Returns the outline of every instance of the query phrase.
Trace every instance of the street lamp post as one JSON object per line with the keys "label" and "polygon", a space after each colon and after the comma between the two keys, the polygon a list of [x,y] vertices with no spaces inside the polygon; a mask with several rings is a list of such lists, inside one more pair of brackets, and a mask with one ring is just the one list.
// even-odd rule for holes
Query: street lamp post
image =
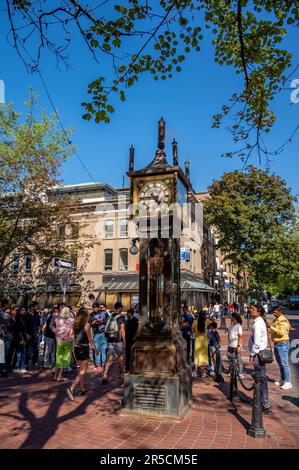
{"label": "street lamp post", "polygon": [[221,320],[220,329],[226,329],[226,321],[225,319],[223,306],[224,302],[224,295],[225,279],[227,278],[227,274],[223,266],[221,265],[220,265],[216,272],[216,275],[215,284],[218,290],[219,287],[220,301],[220,303],[222,308],[221,315]]}

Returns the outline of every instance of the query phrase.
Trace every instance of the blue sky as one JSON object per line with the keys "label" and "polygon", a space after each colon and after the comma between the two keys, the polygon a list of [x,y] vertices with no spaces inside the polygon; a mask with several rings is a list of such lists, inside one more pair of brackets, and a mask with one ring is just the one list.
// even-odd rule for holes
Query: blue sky
{"label": "blue sky", "polygon": [[[43,56],[41,66],[42,73],[55,105],[58,110],[65,128],[74,127],[75,131],[72,140],[80,156],[96,181],[104,181],[113,186],[122,187],[123,177],[128,167],[129,148],[132,143],[135,148],[135,167],[140,168],[149,163],[156,149],[157,135],[157,122],[162,115],[166,122],[166,140],[168,157],[171,162],[171,141],[175,137],[178,142],[180,164],[189,159],[191,177],[194,188],[199,191],[204,191],[212,180],[220,177],[224,172],[242,168],[242,164],[238,158],[228,159],[220,157],[222,153],[233,148],[231,136],[225,129],[211,129],[212,115],[220,110],[222,104],[226,104],[233,91],[239,90],[241,77],[235,75],[232,69],[217,66],[213,61],[213,48],[208,40],[202,41],[202,52],[189,55],[183,67],[183,71],[169,80],[156,82],[150,77],[143,77],[137,85],[127,91],[127,102],[114,101],[116,112],[112,115],[110,124],[99,124],[82,120],[83,109],[79,103],[87,99],[87,84],[105,71],[107,66],[105,60],[102,66],[95,63],[84,44],[76,39],[70,49],[70,69],[57,69],[53,60],[46,52]],[[6,102],[13,101],[17,110],[24,111],[23,102],[28,96],[28,90],[31,85],[39,96],[39,106],[50,112],[51,107],[38,74],[28,74],[14,49],[7,43],[6,34],[1,33],[0,38],[1,61],[0,66],[0,79],[4,80],[6,91]],[[299,122],[299,104],[292,105],[290,99],[290,90],[284,90],[274,102],[274,108],[278,116],[277,123],[266,141],[269,148],[276,148],[288,139],[293,130]],[[298,162],[299,132],[294,139],[271,164],[271,169],[284,178],[295,194],[299,194]],[[64,164],[62,176],[65,183],[76,183],[90,181],[89,176],[74,155]],[[294,65],[298,64],[298,40],[295,29],[292,29],[286,45],[294,53]],[[2,31],[7,24],[0,13]],[[259,165],[257,157],[251,160],[251,164]],[[293,77],[299,79],[299,68]]]}

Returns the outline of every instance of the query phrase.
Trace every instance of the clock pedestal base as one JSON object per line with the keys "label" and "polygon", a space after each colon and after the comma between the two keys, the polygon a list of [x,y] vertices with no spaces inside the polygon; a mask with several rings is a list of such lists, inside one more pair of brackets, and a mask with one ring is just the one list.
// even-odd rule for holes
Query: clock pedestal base
{"label": "clock pedestal base", "polygon": [[160,418],[168,418],[180,420],[184,417],[190,408],[192,400],[192,379],[191,368],[184,359],[186,357],[185,342],[179,333],[174,338],[168,335],[155,335],[140,335],[132,349],[132,370],[124,375],[124,394],[122,402],[122,414],[130,414]]}

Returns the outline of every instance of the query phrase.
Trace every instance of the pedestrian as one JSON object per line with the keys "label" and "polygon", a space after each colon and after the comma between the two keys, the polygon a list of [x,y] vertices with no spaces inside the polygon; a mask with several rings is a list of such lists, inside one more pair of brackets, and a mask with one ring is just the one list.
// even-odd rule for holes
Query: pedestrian
{"label": "pedestrian", "polygon": [[76,387],[80,384],[80,395],[86,395],[87,391],[85,387],[84,380],[87,372],[89,357],[89,346],[91,346],[96,355],[97,353],[96,346],[92,336],[92,332],[91,327],[89,320],[89,313],[86,307],[81,307],[77,313],[75,321],[73,325],[74,339],[74,355],[76,360],[79,365],[79,370],[77,375],[74,381],[71,386],[66,389],[67,396],[72,402],[74,399],[74,391]]}
{"label": "pedestrian", "polygon": [[51,330],[55,333],[56,345],[55,375],[53,380],[59,381],[68,380],[62,377],[63,369],[68,368],[70,365],[73,346],[73,328],[74,320],[71,315],[70,309],[67,307],[63,307],[60,312],[59,316],[53,320],[50,326]]}
{"label": "pedestrian", "polygon": [[26,328],[27,339],[26,346],[26,363],[27,369],[30,367],[38,367],[38,363],[39,351],[38,347],[39,343],[39,336],[41,329],[41,322],[39,310],[39,306],[38,302],[33,302],[29,307],[29,309],[25,316]]}
{"label": "pedestrian", "polygon": [[281,307],[277,306],[273,308],[272,312],[275,318],[271,324],[266,323],[274,344],[274,354],[280,370],[280,374],[281,380],[274,383],[279,386],[284,390],[288,390],[292,388],[291,379],[291,373],[289,365],[289,347],[290,349],[289,336],[290,324],[287,318],[283,314]]}
{"label": "pedestrian", "polygon": [[130,367],[131,357],[131,349],[135,341],[138,328],[139,321],[138,320],[135,316],[134,308],[131,308],[127,310],[127,318],[125,324],[125,336],[126,340],[125,345],[126,343],[125,356],[125,371],[129,371]]}
{"label": "pedestrian", "polygon": [[194,376],[198,376],[198,369],[202,378],[206,377],[205,370],[206,367],[209,363],[208,354],[208,342],[206,330],[206,315],[204,311],[200,311],[198,317],[193,324],[192,330],[195,334],[195,349],[194,360],[195,372]]}
{"label": "pedestrian", "polygon": [[232,304],[231,301],[228,305],[228,307],[229,315],[231,316],[234,310],[233,302]]}
{"label": "pedestrian", "polygon": [[51,323],[57,318],[59,317],[59,310],[58,306],[53,306],[53,307],[46,320],[44,327],[44,342],[45,346],[44,355],[44,368],[53,368],[55,364],[56,344],[55,334],[50,327]]}
{"label": "pedestrian", "polygon": [[93,372],[97,372],[102,373],[107,359],[107,354],[108,344],[107,339],[105,335],[105,329],[106,325],[109,315],[104,304],[99,305],[96,301],[93,305],[93,310],[90,315],[90,323],[92,330],[93,338],[96,348],[98,352],[94,356],[94,367]]}
{"label": "pedestrian", "polygon": [[267,332],[267,328],[264,319],[265,313],[264,308],[260,305],[253,305],[251,304],[249,308],[251,315],[254,320],[251,330],[249,341],[249,346],[250,356],[249,361],[254,367],[254,371],[261,373],[262,391],[262,409],[265,414],[272,414],[271,403],[270,405],[268,390],[268,385],[266,371],[266,366],[260,358],[259,353],[267,348],[268,344]]}
{"label": "pedestrian", "polygon": [[135,318],[139,319],[140,314],[139,313],[139,304],[136,304],[136,305],[132,307],[134,311],[134,314],[133,314]]}
{"label": "pedestrian", "polygon": [[236,312],[233,312],[231,318],[231,326],[227,329],[228,335],[228,350],[227,348],[228,357],[229,359],[229,355],[233,355],[237,358],[239,373],[241,378],[244,378],[243,373],[243,363],[241,355],[242,347],[242,337],[243,333],[242,324],[242,319],[240,314]]}
{"label": "pedestrian", "polygon": [[183,337],[186,342],[187,364],[188,362],[189,365],[190,361],[191,341],[192,327],[194,320],[193,316],[189,313],[189,311],[188,306],[184,305],[182,309],[182,313],[179,317],[179,321],[182,334]]}
{"label": "pedestrian", "polygon": [[9,326],[7,330],[7,336],[9,339],[9,346],[8,351],[6,355],[6,369],[8,372],[13,370],[14,368],[15,361],[16,357],[16,353],[17,343],[15,337],[15,332],[14,334],[15,329],[16,317],[20,309],[19,308],[14,306],[9,309],[8,308],[6,312],[10,317],[10,321]]}
{"label": "pedestrian", "polygon": [[28,372],[25,367],[26,361],[26,343],[27,339],[26,328],[26,320],[25,322],[26,308],[20,308],[16,315],[16,320],[14,326],[14,336],[15,350],[13,362],[15,364],[13,372],[23,374]]}
{"label": "pedestrian", "polygon": [[[13,326],[12,318],[10,314],[10,305],[8,299],[1,299],[0,310],[0,338],[1,342],[2,356],[0,364],[0,377],[6,377],[7,375],[8,363],[7,365],[11,341],[12,341],[12,324]],[[4,352],[4,358],[3,355],[3,350]]]}
{"label": "pedestrian", "polygon": [[216,364],[214,358],[214,354],[216,350],[216,348],[220,348],[221,343],[221,339],[219,333],[217,329],[217,322],[213,321],[207,325],[208,350],[208,358],[209,364],[208,368],[209,372],[212,372],[212,367],[213,365],[215,371]]}
{"label": "pedestrian", "polygon": [[214,305],[213,310],[213,312],[215,319],[219,319],[221,314],[221,306],[217,301]]}
{"label": "pedestrian", "polygon": [[228,317],[229,313],[228,305],[227,301],[225,301],[223,309],[223,313],[224,317]]}
{"label": "pedestrian", "polygon": [[108,357],[104,369],[103,375],[102,384],[106,384],[108,381],[108,374],[110,367],[113,363],[113,359],[116,357],[118,361],[119,371],[119,377],[122,378],[123,376],[124,362],[124,355],[126,343],[125,340],[125,319],[122,313],[122,306],[121,302],[116,302],[114,306],[114,310],[110,316],[107,322],[105,330],[105,334],[107,338],[108,342]]}

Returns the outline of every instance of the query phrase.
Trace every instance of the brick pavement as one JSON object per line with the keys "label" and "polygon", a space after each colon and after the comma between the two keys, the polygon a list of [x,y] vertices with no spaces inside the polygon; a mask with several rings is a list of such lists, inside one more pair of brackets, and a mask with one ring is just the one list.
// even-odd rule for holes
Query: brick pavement
{"label": "brick pavement", "polygon": [[[298,369],[294,370],[297,376],[293,381],[296,386],[290,391],[284,392],[273,384],[278,377],[278,366],[274,364],[268,367],[269,389],[274,412],[272,416],[264,416],[266,435],[265,439],[253,439],[245,434],[251,420],[251,406],[237,401],[233,407],[227,399],[229,378],[225,376],[225,383],[219,385],[210,377],[203,379],[195,379],[193,385],[193,405],[187,416],[180,422],[121,415],[122,382],[115,378],[107,385],[100,385],[100,377],[89,372],[87,381],[89,392],[85,397],[77,396],[74,402],[69,402],[65,395],[66,383],[58,384],[52,381],[47,371],[35,371],[20,377],[14,375],[0,381],[0,448],[40,448],[59,449],[63,448],[118,449],[139,448],[143,449],[186,448],[192,449],[215,448],[235,448],[278,449],[299,447]],[[245,363],[246,383],[251,384],[249,363]],[[291,336],[298,338],[298,323]],[[246,361],[248,354],[246,349],[243,354]],[[248,335],[246,331],[244,341],[246,345]],[[251,395],[240,388],[241,393]]]}

